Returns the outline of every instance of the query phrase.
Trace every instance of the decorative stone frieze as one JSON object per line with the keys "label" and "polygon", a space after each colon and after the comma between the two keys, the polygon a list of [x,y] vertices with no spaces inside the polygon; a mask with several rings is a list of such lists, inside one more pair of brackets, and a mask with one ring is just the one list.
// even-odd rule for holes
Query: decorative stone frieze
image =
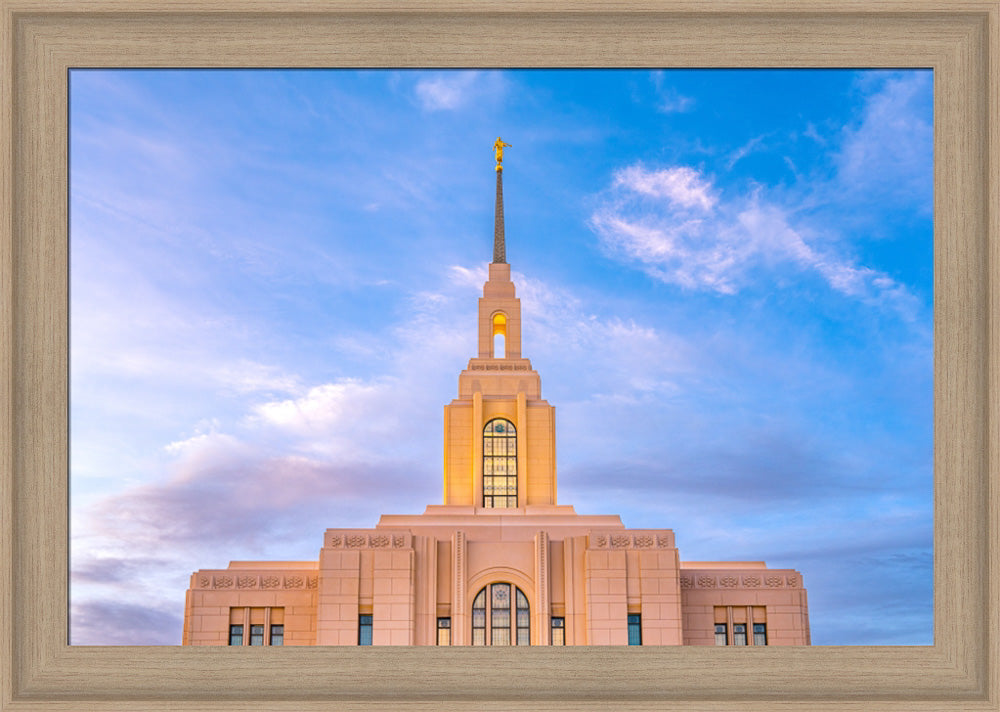
{"label": "decorative stone frieze", "polygon": [[680,577],[680,585],[682,589],[703,588],[747,589],[776,588],[793,587],[800,587],[800,577],[796,575],[745,575],[739,571],[720,571],[714,575],[702,572],[696,569],[685,574]]}
{"label": "decorative stone frieze", "polygon": [[666,534],[658,534],[654,531],[650,532],[641,531],[636,533],[592,532],[588,538],[588,548],[593,549],[611,548],[616,549],[645,549],[657,547],[662,548],[670,548],[672,542],[670,536]]}
{"label": "decorative stone frieze", "polygon": [[410,544],[411,537],[407,533],[397,532],[362,532],[332,533],[327,534],[326,543],[327,548],[349,548],[353,549],[370,548],[376,549],[395,548],[407,548]]}

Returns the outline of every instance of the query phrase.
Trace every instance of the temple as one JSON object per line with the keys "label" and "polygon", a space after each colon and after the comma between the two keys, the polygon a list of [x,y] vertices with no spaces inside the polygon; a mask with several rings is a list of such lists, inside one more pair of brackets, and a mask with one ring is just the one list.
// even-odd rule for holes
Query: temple
{"label": "temple", "polygon": [[682,562],[671,529],[627,529],[617,514],[577,514],[571,505],[557,503],[555,408],[542,398],[540,376],[522,354],[521,308],[506,260],[502,191],[503,141],[495,143],[497,187],[493,258],[479,303],[477,353],[458,377],[458,396],[444,407],[443,505],[428,505],[422,514],[384,514],[373,529],[327,528],[317,561],[231,562],[227,568],[198,570],[192,574],[185,604],[183,645],[807,645],[810,641],[806,594],[801,573],[791,569],[772,569],[757,561]]}

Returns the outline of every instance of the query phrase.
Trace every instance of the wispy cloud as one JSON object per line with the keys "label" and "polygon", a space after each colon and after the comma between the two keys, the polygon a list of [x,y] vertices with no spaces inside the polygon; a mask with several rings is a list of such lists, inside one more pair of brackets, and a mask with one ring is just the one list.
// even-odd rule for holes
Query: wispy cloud
{"label": "wispy cloud", "polygon": [[928,212],[931,207],[933,144],[933,134],[931,97],[932,73],[928,71],[886,76],[880,73],[861,83],[870,92],[858,123],[845,127],[836,161],[840,186],[854,195],[867,196],[868,200],[891,200],[924,207]]}
{"label": "wispy cloud", "polygon": [[694,109],[696,101],[693,97],[683,95],[674,88],[665,85],[665,75],[663,71],[656,71],[651,73],[651,77],[657,97],[656,106],[657,111],[667,114],[688,112]]}
{"label": "wispy cloud", "polygon": [[639,163],[615,171],[604,202],[592,215],[589,222],[611,254],[639,265],[651,277],[689,289],[736,295],[757,272],[812,272],[820,275],[831,288],[847,296],[882,301],[907,302],[906,288],[879,271],[859,265],[828,247],[820,247],[808,228],[793,226],[790,211],[764,199],[762,188],[748,196],[720,200],[712,180],[691,166],[674,166],[662,169],[648,169]]}
{"label": "wispy cloud", "polygon": [[489,96],[497,96],[503,92],[505,84],[503,78],[496,72],[457,71],[435,72],[418,80],[414,88],[415,95],[424,111],[446,111],[464,108],[474,101]]}
{"label": "wispy cloud", "polygon": [[731,153],[726,164],[729,171],[741,160],[760,147],[765,137],[762,134],[751,139]]}

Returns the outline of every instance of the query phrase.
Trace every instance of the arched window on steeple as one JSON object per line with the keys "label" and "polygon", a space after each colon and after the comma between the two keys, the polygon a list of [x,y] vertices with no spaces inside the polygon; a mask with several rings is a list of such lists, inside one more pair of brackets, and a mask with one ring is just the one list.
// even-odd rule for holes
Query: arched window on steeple
{"label": "arched window on steeple", "polygon": [[505,314],[501,312],[497,312],[492,318],[493,358],[504,358],[506,349],[507,322],[507,318]]}
{"label": "arched window on steeple", "polygon": [[517,446],[516,429],[512,422],[504,418],[494,418],[485,425],[483,435],[483,506],[487,508],[517,508]]}

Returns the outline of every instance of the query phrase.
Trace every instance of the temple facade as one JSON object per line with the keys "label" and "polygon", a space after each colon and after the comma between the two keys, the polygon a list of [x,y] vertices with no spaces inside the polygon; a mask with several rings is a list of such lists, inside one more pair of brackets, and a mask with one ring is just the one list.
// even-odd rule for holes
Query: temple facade
{"label": "temple facade", "polygon": [[757,561],[682,562],[671,529],[627,529],[617,514],[584,515],[557,501],[555,410],[542,396],[539,375],[522,353],[521,308],[506,260],[502,186],[502,141],[497,139],[495,249],[478,310],[478,351],[458,377],[458,396],[444,407],[443,505],[428,505],[422,514],[384,514],[373,529],[326,529],[317,561],[231,562],[227,568],[198,570],[192,574],[185,604],[183,645],[807,645],[810,641],[806,594],[801,573],[791,569],[773,569]]}

